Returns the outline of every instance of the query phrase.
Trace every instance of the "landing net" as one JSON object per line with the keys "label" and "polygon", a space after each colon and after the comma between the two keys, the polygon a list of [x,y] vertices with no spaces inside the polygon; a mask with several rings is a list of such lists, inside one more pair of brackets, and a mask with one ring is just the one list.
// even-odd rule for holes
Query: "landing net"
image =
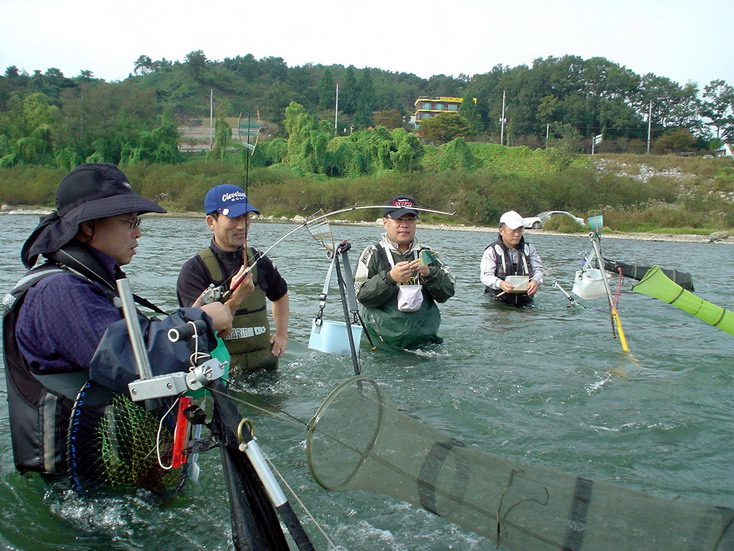
{"label": "landing net", "polygon": [[67,456],[72,487],[81,495],[110,491],[147,490],[157,496],[166,496],[183,486],[186,478],[185,462],[180,468],[165,469],[160,466],[158,459],[159,452],[163,466],[171,465],[175,412],[167,414],[160,425],[160,420],[168,408],[152,411],[122,395],[110,392],[92,384],[88,384],[81,391],[72,411],[67,444]]}
{"label": "landing net", "polygon": [[344,382],[329,395],[309,424],[307,454],[310,470],[316,481],[328,490],[361,489],[389,495],[421,507],[492,540],[508,550],[602,550],[617,551],[621,549],[710,550],[734,550],[734,511],[727,508],[669,501],[627,489],[506,459],[483,452],[400,413],[372,379],[356,377]]}

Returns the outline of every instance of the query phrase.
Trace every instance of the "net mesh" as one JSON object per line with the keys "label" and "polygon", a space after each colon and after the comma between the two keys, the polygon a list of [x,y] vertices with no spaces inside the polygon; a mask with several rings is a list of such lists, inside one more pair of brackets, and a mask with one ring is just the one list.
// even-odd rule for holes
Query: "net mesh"
{"label": "net mesh", "polygon": [[325,248],[330,258],[333,255],[335,247],[332,231],[327,218],[322,210],[319,211],[310,216],[308,221],[306,227],[309,232],[316,241]]}
{"label": "net mesh", "polygon": [[159,432],[160,419],[166,412],[168,408],[152,411],[122,395],[109,393],[88,384],[80,393],[73,410],[68,434],[67,456],[71,481],[75,490],[82,495],[112,490],[121,491],[144,489],[156,496],[165,497],[184,485],[186,474],[185,462],[180,468],[165,469],[160,466],[158,459],[159,454],[163,465],[170,465],[172,456],[174,423],[176,410],[166,415]]}
{"label": "net mesh", "polygon": [[734,549],[734,511],[726,508],[670,501],[622,488],[494,456],[470,447],[399,412],[390,402],[375,382],[363,377],[355,377],[340,385],[325,401],[309,424],[307,453],[310,470],[317,482],[327,489],[361,489],[389,495],[421,507],[492,540],[508,550],[616,550],[624,549],[713,550]]}

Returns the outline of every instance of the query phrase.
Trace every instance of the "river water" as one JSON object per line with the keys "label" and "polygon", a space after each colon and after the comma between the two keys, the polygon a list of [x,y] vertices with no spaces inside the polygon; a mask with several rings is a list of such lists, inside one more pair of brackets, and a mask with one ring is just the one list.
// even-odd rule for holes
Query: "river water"
{"label": "river water", "polygon": [[[532,310],[510,310],[488,303],[478,279],[479,259],[494,233],[420,229],[419,240],[435,248],[457,277],[457,295],[442,306],[444,344],[431,352],[394,354],[361,348],[362,373],[377,380],[398,408],[430,426],[489,453],[641,491],[657,497],[734,508],[734,423],[730,412],[734,394],[733,337],[661,301],[630,291],[631,281],[625,280],[618,308],[631,350],[627,355],[613,336],[605,299],[586,301],[587,309],[569,308],[565,296],[549,284],[555,279],[570,291],[580,252],[592,249],[587,236],[532,235],[549,274]],[[0,383],[0,546],[5,549],[36,550],[228,549],[229,509],[216,451],[203,454],[201,480],[171,502],[152,504],[133,495],[87,501],[47,488],[39,478],[19,476],[13,469],[4,378]],[[367,491],[325,491],[310,477],[305,454],[305,426],[252,410],[250,414],[260,445],[332,541],[342,550],[463,550],[494,549],[493,543],[411,505]],[[269,403],[306,423],[332,389],[354,372],[350,358],[312,351],[306,347],[328,263],[325,252],[303,229],[282,242],[269,254],[289,282],[291,310],[290,347],[277,373],[257,376],[241,383]],[[141,247],[127,271],[134,291],[169,309],[175,308],[175,281],[180,264],[208,243],[210,234],[201,218],[157,218],[144,221]],[[734,308],[734,248],[728,245],[601,239],[605,256],[626,262],[675,268],[693,273],[697,295],[718,305]],[[23,273],[19,259],[20,246],[37,222],[37,215],[0,215],[0,249],[6,260],[0,276],[0,292],[5,293]],[[334,238],[352,243],[351,262],[381,231],[375,227],[334,225]],[[294,227],[286,223],[253,224],[250,241],[262,251]],[[332,288],[325,319],[342,320],[336,289]],[[329,546],[304,514],[300,515],[318,550]]]}

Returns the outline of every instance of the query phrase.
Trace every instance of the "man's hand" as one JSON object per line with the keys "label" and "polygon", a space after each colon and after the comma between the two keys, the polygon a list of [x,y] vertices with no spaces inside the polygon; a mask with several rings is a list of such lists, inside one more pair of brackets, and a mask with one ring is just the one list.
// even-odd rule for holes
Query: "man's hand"
{"label": "man's hand", "polygon": [[397,263],[389,272],[392,279],[398,283],[405,283],[417,274],[426,277],[429,273],[429,267],[420,265],[418,260],[414,260],[412,261],[405,261]]}
{"label": "man's hand", "polygon": [[[225,303],[231,310],[233,314],[239,309],[240,303],[254,291],[254,285],[252,272],[249,272],[235,290],[230,297]],[[232,279],[233,282],[237,281],[242,275],[247,268],[243,266]]]}
{"label": "man's hand", "polygon": [[534,280],[530,280],[528,285],[528,289],[527,293],[530,297],[537,293],[539,286],[538,282]]}
{"label": "man's hand", "polygon": [[201,307],[204,312],[212,319],[214,329],[217,331],[217,336],[224,338],[232,331],[233,314],[228,306],[219,302],[214,302]]}
{"label": "man's hand", "polygon": [[272,346],[271,351],[272,355],[278,358],[281,358],[287,349],[288,337],[287,335],[272,334],[270,337],[270,342]]}

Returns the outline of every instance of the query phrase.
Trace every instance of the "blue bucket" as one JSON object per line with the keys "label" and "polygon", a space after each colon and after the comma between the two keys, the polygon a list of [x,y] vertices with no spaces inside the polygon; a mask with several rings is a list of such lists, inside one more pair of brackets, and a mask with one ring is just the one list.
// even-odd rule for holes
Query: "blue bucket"
{"label": "blue bucket", "polygon": [[[312,330],[307,348],[333,354],[351,354],[348,336],[345,323],[325,320],[322,320],[320,326],[316,326],[316,320],[312,321]],[[351,329],[356,349],[359,345],[362,333],[362,327],[359,325],[352,325]]]}
{"label": "blue bucket", "polygon": [[591,229],[595,231],[601,230],[603,226],[603,216],[599,215],[600,216],[593,216],[588,218],[588,223]]}

